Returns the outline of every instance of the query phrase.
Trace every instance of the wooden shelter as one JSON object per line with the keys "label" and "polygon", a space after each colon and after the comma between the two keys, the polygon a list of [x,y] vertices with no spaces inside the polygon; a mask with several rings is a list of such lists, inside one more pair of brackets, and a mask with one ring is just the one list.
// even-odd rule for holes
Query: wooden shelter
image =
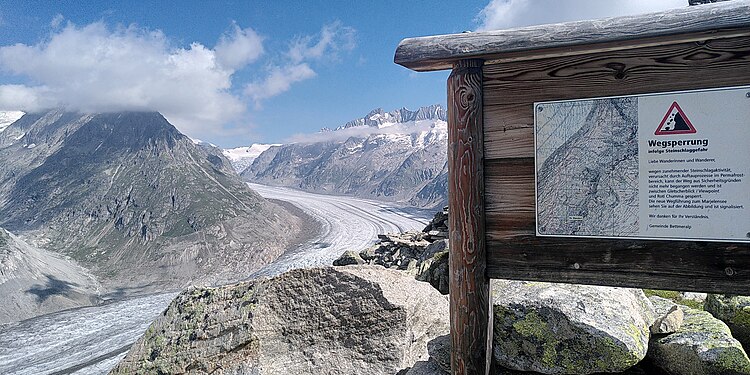
{"label": "wooden shelter", "polygon": [[[415,71],[453,70],[448,80],[450,279],[452,364],[453,374],[486,374],[490,367],[492,331],[489,278],[499,278],[692,291],[750,294],[750,244],[748,240],[686,241],[661,239],[540,236],[536,226],[535,103],[750,86],[750,1],[739,0],[677,9],[659,13],[513,29],[404,39],[397,48],[394,62]],[[744,222],[750,239],[750,223],[744,210],[736,219]],[[749,147],[750,139],[738,140]]]}

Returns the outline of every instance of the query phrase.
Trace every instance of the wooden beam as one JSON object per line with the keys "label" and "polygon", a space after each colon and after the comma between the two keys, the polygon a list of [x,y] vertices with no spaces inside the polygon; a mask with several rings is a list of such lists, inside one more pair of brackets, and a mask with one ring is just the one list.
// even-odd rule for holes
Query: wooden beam
{"label": "wooden beam", "polygon": [[687,42],[697,42],[702,40],[741,36],[750,34],[750,0],[736,0],[726,2],[674,9],[663,12],[605,19],[536,26],[515,29],[444,35],[404,39],[398,46],[394,59],[396,63],[416,71],[449,70],[457,60],[480,58],[488,64],[500,62],[526,60],[557,56],[567,56]]}
{"label": "wooden beam", "polygon": [[450,253],[450,304],[452,345],[451,366],[454,375],[489,374],[491,355],[491,338],[489,283],[486,273],[485,224],[484,213],[483,124],[482,60],[462,60],[457,62],[448,80],[448,174]]}

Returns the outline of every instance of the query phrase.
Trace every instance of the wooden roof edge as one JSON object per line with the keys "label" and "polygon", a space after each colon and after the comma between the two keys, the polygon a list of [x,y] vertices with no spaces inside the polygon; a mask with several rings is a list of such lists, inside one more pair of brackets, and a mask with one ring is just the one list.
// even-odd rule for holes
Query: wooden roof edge
{"label": "wooden roof edge", "polygon": [[410,69],[418,71],[429,71],[450,69],[457,60],[477,58],[490,61],[519,60],[543,57],[552,51],[557,55],[590,53],[594,51],[623,49],[662,44],[670,44],[683,41],[694,41],[750,34],[750,0],[734,0],[723,2],[680,8],[648,14],[535,26],[505,30],[498,30],[409,38],[402,40],[396,50],[394,62]]}

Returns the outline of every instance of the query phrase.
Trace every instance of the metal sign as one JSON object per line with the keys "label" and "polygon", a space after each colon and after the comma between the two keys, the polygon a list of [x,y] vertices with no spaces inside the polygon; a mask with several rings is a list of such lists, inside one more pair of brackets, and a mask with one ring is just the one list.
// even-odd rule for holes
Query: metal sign
{"label": "metal sign", "polygon": [[690,240],[750,242],[750,87],[729,88],[564,101],[535,103],[536,222],[538,236],[556,236]]}

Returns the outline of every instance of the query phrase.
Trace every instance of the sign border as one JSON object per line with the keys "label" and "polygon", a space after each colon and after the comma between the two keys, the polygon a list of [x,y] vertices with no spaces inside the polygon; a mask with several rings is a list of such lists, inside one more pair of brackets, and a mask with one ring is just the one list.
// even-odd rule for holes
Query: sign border
{"label": "sign border", "polygon": [[[533,130],[534,152],[534,218],[535,235],[539,237],[552,238],[603,239],[626,240],[645,240],[703,242],[742,243],[750,243],[750,237],[743,239],[694,238],[680,237],[653,237],[631,236],[602,236],[580,235],[559,235],[541,234],[539,230],[538,211],[538,170],[539,166],[537,162],[537,131],[536,127],[538,110],[539,105],[545,105],[578,101],[586,101],[635,97],[639,98],[656,96],[685,94],[705,92],[711,92],[733,90],[747,90],[750,94],[750,85],[742,85],[740,86],[733,86],[705,89],[670,91],[654,93],[624,95],[606,96],[574,99],[533,102],[533,115],[534,119]],[[671,107],[667,114],[671,111]]]}

